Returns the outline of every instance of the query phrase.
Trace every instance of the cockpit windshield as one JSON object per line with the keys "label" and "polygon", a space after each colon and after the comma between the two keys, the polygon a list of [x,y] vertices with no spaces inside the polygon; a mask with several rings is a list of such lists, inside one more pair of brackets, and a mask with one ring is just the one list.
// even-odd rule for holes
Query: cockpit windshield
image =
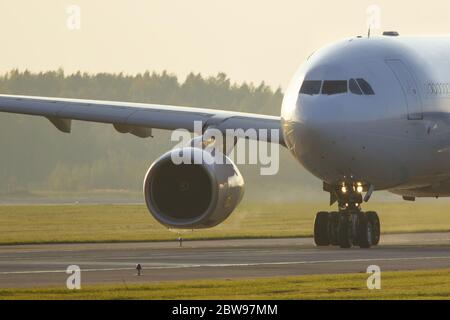
{"label": "cockpit windshield", "polygon": [[365,95],[373,95],[375,94],[372,88],[369,83],[365,80],[361,78],[358,78],[357,81],[361,89]]}
{"label": "cockpit windshield", "polygon": [[356,81],[355,79],[350,79],[349,84],[349,89],[351,93],[358,95],[363,95],[363,93],[360,87]]}
{"label": "cockpit windshield", "polygon": [[327,80],[323,82],[322,93],[322,94],[327,95],[331,95],[338,94],[347,93],[347,81],[345,80]]}
{"label": "cockpit windshield", "polygon": [[300,93],[304,94],[313,95],[319,94],[322,85],[322,81],[310,80],[305,80],[302,85],[301,90],[300,88]]}
{"label": "cockpit windshield", "polygon": [[302,85],[300,90],[300,94],[315,95],[321,94],[324,95],[329,95],[344,94],[349,92],[356,95],[374,95],[375,93],[371,86],[365,79],[361,78],[345,80],[305,80]]}

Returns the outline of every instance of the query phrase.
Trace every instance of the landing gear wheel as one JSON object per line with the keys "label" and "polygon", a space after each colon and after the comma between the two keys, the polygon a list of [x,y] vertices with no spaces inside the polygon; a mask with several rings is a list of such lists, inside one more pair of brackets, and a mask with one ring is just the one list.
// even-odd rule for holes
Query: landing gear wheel
{"label": "landing gear wheel", "polygon": [[372,246],[373,234],[373,228],[371,220],[370,220],[368,215],[363,212],[361,212],[357,214],[356,234],[358,239],[358,245],[362,248],[369,248]]}
{"label": "landing gear wheel", "polygon": [[330,213],[330,217],[329,236],[330,244],[334,246],[338,246],[340,244],[339,241],[339,220],[340,214],[337,212],[332,212]]}
{"label": "landing gear wheel", "polygon": [[368,218],[372,225],[373,230],[372,235],[372,245],[378,245],[380,240],[381,231],[380,224],[380,220],[377,213],[372,211],[370,211],[366,213]]}
{"label": "landing gear wheel", "polygon": [[327,212],[318,212],[315,219],[314,230],[314,240],[316,245],[319,246],[326,246],[330,245],[329,233],[330,225],[330,214]]}
{"label": "landing gear wheel", "polygon": [[338,234],[339,246],[342,248],[349,248],[352,246],[353,240],[353,221],[352,214],[346,213],[341,213],[339,219]]}

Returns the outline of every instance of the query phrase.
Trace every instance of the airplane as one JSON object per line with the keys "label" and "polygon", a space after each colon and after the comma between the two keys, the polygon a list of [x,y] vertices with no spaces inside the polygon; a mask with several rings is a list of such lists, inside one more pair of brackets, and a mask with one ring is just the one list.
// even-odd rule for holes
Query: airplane
{"label": "airplane", "polygon": [[[192,132],[194,121],[202,121],[204,134],[212,128],[222,131],[229,129],[254,129],[281,130],[279,137],[267,136],[266,141],[283,145],[311,173],[323,182],[323,190],[330,194],[330,205],[337,204],[336,211],[317,213],[314,224],[314,240],[317,247],[329,246],[369,248],[379,244],[381,231],[378,213],[363,211],[362,205],[369,200],[374,191],[387,190],[411,202],[418,197],[450,197],[450,37],[403,37],[393,30],[374,37],[354,37],[333,43],[315,52],[302,64],[285,92],[279,117],[219,110],[150,104],[22,96],[0,95],[0,111],[46,117],[60,131],[70,133],[72,120],[79,120],[113,124],[117,131],[143,137],[152,136],[152,128],[171,130],[183,128]],[[211,156],[202,146],[189,146],[167,152],[151,165],[145,177],[143,187],[146,206],[155,219],[165,226],[178,229],[210,228],[221,223],[232,213],[243,197],[244,181],[236,165],[231,162],[175,165],[170,158],[176,153]]]}

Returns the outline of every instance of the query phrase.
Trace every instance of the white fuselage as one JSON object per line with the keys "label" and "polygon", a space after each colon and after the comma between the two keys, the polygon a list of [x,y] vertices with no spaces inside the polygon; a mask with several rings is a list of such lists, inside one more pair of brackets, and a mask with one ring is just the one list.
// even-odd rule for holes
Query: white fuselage
{"label": "white fuselage", "polygon": [[[314,53],[301,67],[286,92],[281,113],[285,141],[288,148],[306,169],[325,182],[334,185],[346,182],[359,182],[374,186],[376,190],[388,190],[407,196],[450,196],[450,37],[394,37],[384,36],[371,38],[354,38],[336,43]],[[363,91],[363,84],[356,79],[363,79],[373,90],[372,94]],[[347,88],[342,88],[343,80],[347,84]],[[350,92],[350,80],[354,89]],[[307,93],[300,93],[300,88]]]}

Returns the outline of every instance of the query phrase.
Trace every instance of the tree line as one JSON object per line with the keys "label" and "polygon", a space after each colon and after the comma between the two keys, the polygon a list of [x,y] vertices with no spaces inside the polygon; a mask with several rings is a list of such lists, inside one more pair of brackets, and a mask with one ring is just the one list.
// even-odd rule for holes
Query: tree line
{"label": "tree line", "polygon": [[[135,190],[140,189],[144,173],[153,160],[171,147],[169,133],[157,130],[155,139],[141,139],[115,132],[110,125],[87,123],[74,121],[71,135],[60,133],[44,118],[0,113],[0,193],[7,193],[23,190],[41,190],[68,191],[102,189],[122,189]],[[279,115],[283,94],[281,88],[273,89],[263,82],[257,85],[250,83],[233,83],[223,72],[213,76],[203,76],[199,73],[190,73],[182,82],[176,75],[166,72],[147,72],[135,75],[102,73],[94,74],[78,72],[66,75],[63,70],[34,73],[29,71],[12,70],[0,77],[0,94],[12,94],[151,103],[213,108],[273,115]],[[299,170],[299,166],[291,160],[283,169],[284,174],[277,180],[297,179]],[[258,170],[245,167],[246,179],[256,179]],[[283,152],[282,158],[287,158],[287,152]]]}

